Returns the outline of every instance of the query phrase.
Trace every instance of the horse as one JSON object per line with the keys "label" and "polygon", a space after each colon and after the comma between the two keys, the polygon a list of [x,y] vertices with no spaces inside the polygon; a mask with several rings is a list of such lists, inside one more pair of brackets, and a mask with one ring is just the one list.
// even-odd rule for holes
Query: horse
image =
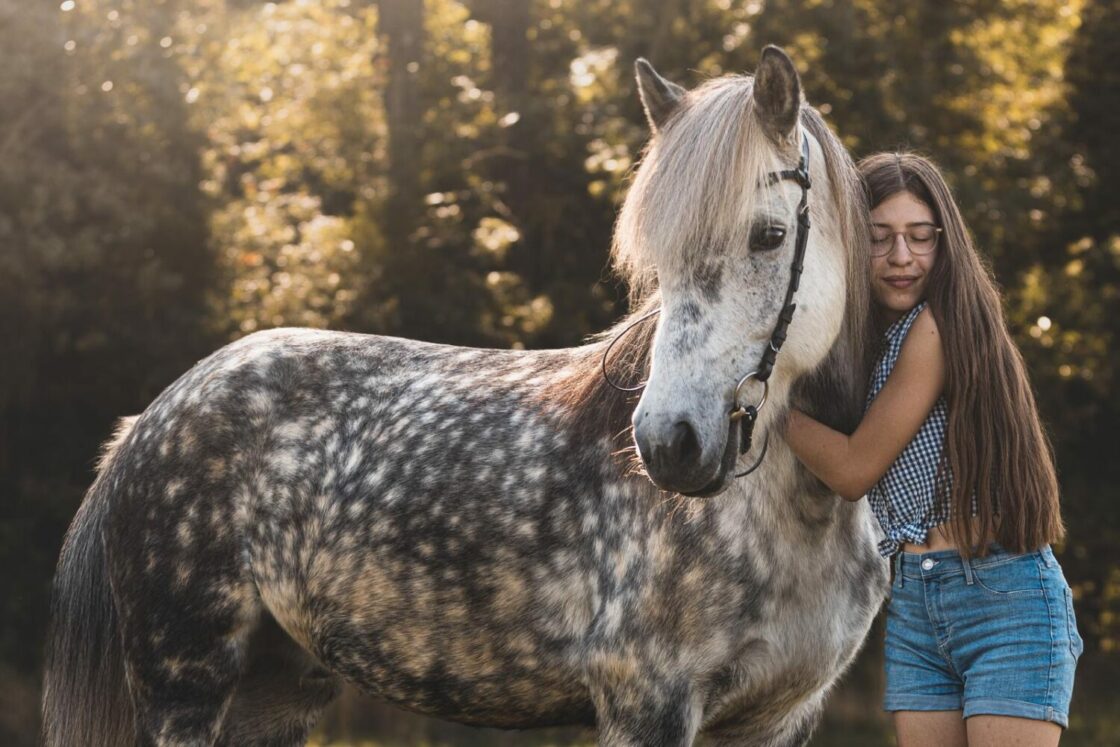
{"label": "horse", "polygon": [[[887,590],[887,567],[876,551],[877,529],[865,502],[844,502],[801,466],[781,437],[780,419],[792,404],[841,429],[858,423],[868,372],[867,206],[851,158],[815,110],[803,101],[798,73],[784,51],[768,46],[754,75],[724,75],[685,91],[639,59],[635,77],[652,134],[616,222],[611,257],[633,293],[632,314],[606,333],[572,349],[527,351],[471,349],[381,336],[292,328],[253,333],[200,360],[136,417],[124,420],[104,449],[94,480],[67,534],[54,581],[43,712],[46,745],[293,745],[303,743],[343,681],[406,709],[468,724],[514,729],[566,724],[595,728],[600,745],[804,745],[818,722],[826,695],[859,650]],[[806,231],[800,302],[772,376],[743,375],[767,348],[791,278],[799,194]],[[765,436],[765,459],[733,415],[759,396],[751,420]],[[780,178],[804,149],[801,182]],[[755,471],[736,480],[736,468],[753,460]]]}

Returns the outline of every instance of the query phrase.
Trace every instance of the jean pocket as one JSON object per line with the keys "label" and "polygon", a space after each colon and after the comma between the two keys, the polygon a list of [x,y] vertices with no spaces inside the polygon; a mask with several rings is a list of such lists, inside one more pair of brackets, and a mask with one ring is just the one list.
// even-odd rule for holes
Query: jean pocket
{"label": "jean pocket", "polygon": [[993,594],[1003,596],[1040,596],[1044,594],[1043,580],[1038,561],[1032,553],[1014,559],[986,565],[973,565],[972,574],[978,586]]}
{"label": "jean pocket", "polygon": [[1069,640],[1071,651],[1076,660],[1083,653],[1084,647],[1084,642],[1078,631],[1076,621],[1076,616],[1073,604],[1071,588],[1066,584],[1064,590],[1066,605],[1067,623],[1069,634]]}

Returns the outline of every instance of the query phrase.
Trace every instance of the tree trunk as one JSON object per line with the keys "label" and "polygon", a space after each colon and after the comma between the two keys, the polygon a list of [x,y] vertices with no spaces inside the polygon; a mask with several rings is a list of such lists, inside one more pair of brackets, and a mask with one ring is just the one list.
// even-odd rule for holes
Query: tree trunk
{"label": "tree trunk", "polygon": [[422,109],[419,88],[419,72],[423,54],[423,0],[380,0],[380,32],[386,43],[389,63],[388,78],[384,99],[388,135],[389,173],[389,197],[385,204],[383,229],[389,245],[398,248],[406,246],[421,214],[422,200],[419,177]]}

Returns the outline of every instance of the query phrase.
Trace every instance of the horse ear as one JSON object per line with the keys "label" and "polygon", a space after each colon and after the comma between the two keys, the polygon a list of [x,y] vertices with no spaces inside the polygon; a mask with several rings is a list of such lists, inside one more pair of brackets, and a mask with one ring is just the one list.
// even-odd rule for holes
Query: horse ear
{"label": "horse ear", "polygon": [[757,113],[767,135],[776,142],[781,143],[790,141],[797,123],[801,104],[801,88],[798,74],[792,62],[783,50],[775,46],[769,45],[764,48],[754,80],[753,95]]}
{"label": "horse ear", "polygon": [[680,105],[686,93],[684,88],[667,80],[658,74],[650,63],[645,58],[638,58],[634,64],[640,97],[651,129],[655,134],[660,130]]}

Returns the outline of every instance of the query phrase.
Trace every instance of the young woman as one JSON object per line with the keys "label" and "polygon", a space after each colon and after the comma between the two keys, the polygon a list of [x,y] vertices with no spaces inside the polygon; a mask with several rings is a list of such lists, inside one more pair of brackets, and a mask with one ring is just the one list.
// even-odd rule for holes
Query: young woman
{"label": "young woman", "polygon": [[793,409],[786,424],[786,438],[803,464],[848,501],[867,496],[885,534],[878,551],[893,560],[894,574],[887,619],[885,710],[892,712],[900,746],[1056,745],[1067,722],[1075,665],[1083,646],[1075,624],[1069,586],[1048,544],[1064,537],[1053,459],[1021,356],[1007,332],[992,275],[976,252],[948,187],[932,162],[911,153],[873,155],[859,164],[869,192],[872,221],[870,273],[882,351],[872,375],[864,418],[854,433],[846,436]]}

